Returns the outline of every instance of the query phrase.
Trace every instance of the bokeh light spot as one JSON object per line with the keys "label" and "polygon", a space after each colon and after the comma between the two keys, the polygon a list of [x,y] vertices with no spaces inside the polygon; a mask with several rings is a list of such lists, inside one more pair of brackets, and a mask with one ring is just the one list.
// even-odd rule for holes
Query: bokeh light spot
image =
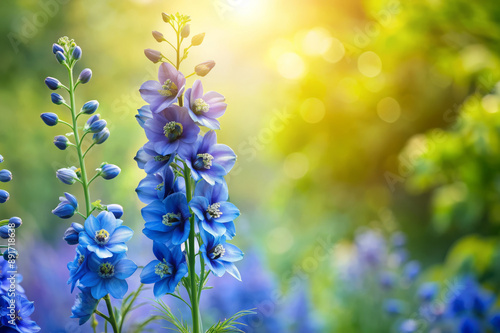
{"label": "bokeh light spot", "polygon": [[318,27],[309,31],[305,36],[302,44],[303,50],[305,54],[314,55],[321,55],[326,53],[329,49],[332,42],[332,38],[328,30],[322,27]]}
{"label": "bokeh light spot", "polygon": [[486,111],[490,113],[494,113],[498,112],[498,107],[500,102],[500,98],[496,95],[489,94],[489,95],[484,96],[481,101],[482,106]]}
{"label": "bokeh light spot", "polygon": [[305,122],[312,123],[317,123],[321,121],[324,117],[325,113],[325,105],[320,99],[316,98],[307,98],[301,105],[300,109],[300,113]]}
{"label": "bokeh light spot", "polygon": [[270,231],[267,236],[267,244],[270,251],[276,254],[281,254],[287,252],[292,246],[294,242],[294,238],[291,232],[287,228],[283,227],[277,227]]}
{"label": "bokeh light spot", "polygon": [[292,52],[288,52],[281,55],[278,60],[278,70],[280,74],[284,77],[288,79],[297,79],[303,76],[305,71],[305,64],[301,57],[297,54]]}
{"label": "bokeh light spot", "polygon": [[354,103],[359,99],[360,95],[360,85],[358,81],[352,78],[347,77],[339,81],[337,88],[335,92],[338,99],[346,103]]}
{"label": "bokeh light spot", "polygon": [[386,97],[379,101],[377,105],[377,113],[380,119],[388,123],[392,123],[396,122],[399,118],[401,114],[401,109],[399,104],[394,98],[390,97]]}
{"label": "bokeh light spot", "polygon": [[361,54],[358,58],[358,69],[360,73],[368,77],[374,77],[380,74],[382,69],[382,62],[379,56],[375,53],[371,51],[368,51]]}
{"label": "bokeh light spot", "polygon": [[330,46],[326,53],[323,54],[323,58],[327,61],[331,63],[336,63],[342,59],[344,57],[345,53],[345,48],[343,44],[340,40],[337,39],[332,37],[331,41]]}
{"label": "bokeh light spot", "polygon": [[304,154],[297,152],[288,155],[285,160],[283,165],[284,169],[284,172],[289,178],[296,179],[302,178],[307,172],[309,168],[309,162],[308,158]]}

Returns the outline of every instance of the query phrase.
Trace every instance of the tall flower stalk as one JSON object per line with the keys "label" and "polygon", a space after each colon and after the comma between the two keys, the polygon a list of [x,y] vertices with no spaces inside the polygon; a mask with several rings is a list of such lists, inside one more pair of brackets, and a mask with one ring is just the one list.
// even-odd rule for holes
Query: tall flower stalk
{"label": "tall flower stalk", "polygon": [[[213,91],[204,94],[201,81],[197,80],[186,90],[186,79],[194,75],[206,76],[216,63],[209,61],[197,65],[192,73],[186,76],[181,71],[181,64],[188,56],[190,47],[201,45],[205,33],[192,36],[190,45],[183,48],[183,44],[190,34],[189,16],[177,14],[171,15],[162,13],[163,20],[174,30],[175,42],[170,42],[159,31],[153,31],[153,36],[159,44],[165,42],[172,51],[174,61],[157,50],[145,49],[145,56],[154,63],[160,63],[157,81],[153,80],[145,82],[140,89],[141,96],[148,104],[139,109],[136,118],[145,131],[148,141],[138,152],[135,158],[139,167],[145,170],[147,174],[136,190],[140,200],[148,205],[142,209],[142,215],[146,223],[143,233],[153,241],[153,251],[157,259],[146,265],[141,274],[141,282],[145,284],[154,283],[154,295],[158,299],[167,294],[182,300],[190,307],[193,333],[203,332],[203,328],[199,305],[202,292],[205,288],[210,272],[219,277],[227,272],[241,281],[240,273],[233,262],[243,259],[243,252],[233,245],[226,242],[236,235],[234,220],[241,214],[234,204],[229,202],[228,189],[224,178],[234,166],[236,156],[229,146],[217,143],[217,136],[214,130],[220,129],[218,118],[224,114],[227,106],[222,95]],[[235,329],[236,319],[252,312],[243,310],[230,319],[213,325],[207,332],[228,331]],[[165,318],[175,325],[180,332],[190,332],[187,328],[170,310],[163,302],[159,301]],[[184,300],[178,287],[179,282],[184,285],[190,302]]]}
{"label": "tall flower stalk", "polygon": [[[77,87],[90,81],[92,74],[91,69],[84,69],[75,81],[74,72],[75,65],[82,55],[82,49],[67,37],[62,37],[52,48],[58,62],[66,68],[68,75],[68,86],[64,85],[57,79],[49,77],[44,80],[50,90],[65,89],[69,96],[69,104],[59,93],[52,93],[51,97],[53,104],[65,106],[69,111],[71,119],[67,122],[54,113],[44,113],[40,116],[46,125],[54,126],[60,123],[70,128],[71,133],[55,136],[54,143],[60,150],[74,149],[78,157],[79,165],[57,170],[56,177],[65,184],[72,185],[77,182],[81,184],[85,200],[85,211],[79,211],[78,201],[72,194],[66,193],[60,199],[60,204],[51,212],[62,219],[72,218],[76,214],[81,216],[85,221],[84,225],[75,222],[65,231],[64,238],[69,245],[77,245],[75,259],[69,263],[70,277],[68,281],[73,291],[76,286],[80,291],[74,307],[72,308],[73,318],[79,318],[80,326],[92,318],[91,324],[96,333],[98,323],[95,315],[102,317],[105,321],[105,326],[110,325],[114,333],[122,332],[123,320],[132,307],[126,300],[122,313],[113,309],[110,296],[119,299],[123,298],[129,288],[126,279],[136,271],[137,267],[132,261],[126,258],[127,247],[125,243],[132,237],[133,231],[122,224],[123,208],[118,204],[102,205],[100,200],[91,203],[90,186],[99,176],[106,180],[115,178],[120,172],[120,168],[115,165],[104,162],[97,168],[94,176],[89,180],[86,169],[85,157],[94,146],[104,143],[109,136],[106,120],[100,119],[100,114],[94,114],[100,104],[94,100],[87,102],[78,110],[76,106],[75,92]],[[105,301],[108,313],[104,314],[96,309],[101,300]],[[83,127],[79,123],[81,117],[90,115]],[[87,143],[84,139],[92,134],[91,142]],[[131,295],[134,301],[140,289]],[[92,214],[98,212],[97,216]]]}

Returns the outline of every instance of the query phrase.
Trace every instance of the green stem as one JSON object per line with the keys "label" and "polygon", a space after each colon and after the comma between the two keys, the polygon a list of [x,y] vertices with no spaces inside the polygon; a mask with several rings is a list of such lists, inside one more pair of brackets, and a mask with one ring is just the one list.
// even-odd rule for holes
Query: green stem
{"label": "green stem", "polygon": [[[195,246],[195,224],[194,217],[193,214],[190,218],[190,222],[189,247],[188,255],[190,286],[190,295],[191,307],[193,326],[193,333],[200,333],[200,324],[201,322],[200,317],[197,286],[195,276],[196,278],[195,263],[196,259]],[[191,180],[191,173],[189,167],[184,163],[184,174],[186,190],[187,201],[190,202],[192,197]]]}
{"label": "green stem", "polygon": [[109,318],[108,322],[111,324],[114,333],[118,333],[119,332],[117,326],[116,319],[115,319],[113,310],[110,298],[108,293],[104,298],[105,302],[106,302]]}
{"label": "green stem", "polygon": [[86,208],[86,218],[90,215],[91,208],[91,204],[86,172],[85,166],[85,162],[83,157],[78,129],[77,124],[77,118],[75,104],[75,88],[73,76],[73,70],[72,66],[68,67],[69,83],[69,89],[70,101],[71,107],[70,107],[72,118],[73,124],[72,126],[74,135],[75,143],[80,165],[81,175],[82,184],[84,192]]}

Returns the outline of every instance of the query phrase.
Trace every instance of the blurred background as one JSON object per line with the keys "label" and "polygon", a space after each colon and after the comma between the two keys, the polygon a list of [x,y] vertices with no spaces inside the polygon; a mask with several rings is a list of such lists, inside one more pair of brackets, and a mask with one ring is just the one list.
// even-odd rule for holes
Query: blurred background
{"label": "blurred background", "polygon": [[[203,81],[206,90],[216,90],[226,96],[228,107],[218,139],[234,149],[239,159],[228,180],[232,200],[241,210],[235,242],[247,255],[239,265],[244,282],[225,277],[209,279],[215,287],[203,296],[205,322],[214,322],[240,310],[255,308],[257,313],[244,319],[247,332],[491,332],[500,329],[496,295],[500,290],[500,113],[500,8],[496,1],[434,0],[417,1],[247,0],[171,1],[141,0],[20,0],[0,2],[0,152],[6,160],[1,166],[14,172],[14,180],[1,186],[12,194],[9,202],[0,207],[1,217],[21,216],[25,224],[17,232],[20,271],[24,277],[23,286],[36,308],[33,317],[45,332],[89,332],[88,324],[80,328],[69,316],[75,295],[70,295],[66,265],[75,255],[60,237],[69,224],[50,214],[63,192],[69,191],[82,199],[80,188],[64,185],[55,178],[56,169],[76,165],[75,158],[52,145],[54,135],[64,134],[65,128],[44,126],[39,116],[41,112],[56,112],[64,119],[64,110],[52,104],[43,78],[51,75],[66,83],[65,71],[55,60],[50,47],[62,36],[73,38],[84,51],[76,72],[88,66],[94,72],[91,82],[77,89],[77,106],[93,98],[100,101],[99,113],[106,119],[112,135],[105,144],[94,149],[87,160],[90,171],[104,161],[119,165],[123,171],[115,181],[97,180],[91,188],[92,199],[121,204],[125,209],[124,222],[136,231],[129,255],[141,266],[152,260],[151,243],[142,233],[141,204],[133,191],[144,175],[132,158],[147,139],[133,117],[143,104],[138,91],[143,81],[156,78],[157,66],[143,56],[145,47],[169,52],[150,36],[153,29],[171,37],[169,27],[161,20],[161,12],[191,15],[191,34],[207,33],[203,45],[193,48],[182,69],[188,75],[197,63],[213,59],[217,65]],[[135,317],[149,315],[156,310],[144,307]],[[145,299],[153,298],[151,291],[143,293]],[[183,308],[167,299],[180,312]]]}

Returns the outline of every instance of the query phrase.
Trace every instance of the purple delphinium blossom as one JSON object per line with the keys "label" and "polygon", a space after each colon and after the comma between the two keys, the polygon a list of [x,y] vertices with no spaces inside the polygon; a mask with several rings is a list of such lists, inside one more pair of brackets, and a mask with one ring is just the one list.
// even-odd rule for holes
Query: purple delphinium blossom
{"label": "purple delphinium blossom", "polygon": [[139,114],[135,115],[137,121],[139,125],[143,128],[146,121],[146,120],[151,119],[152,119],[152,113],[149,105],[145,105],[136,111],[138,111],[138,113]]}
{"label": "purple delphinium blossom", "polygon": [[175,180],[174,174],[171,167],[161,169],[163,170],[154,174],[149,174],[141,181],[136,189],[136,192],[140,200],[144,203],[148,204],[156,200],[162,201],[171,194],[184,191],[184,180],[181,176]]}
{"label": "purple delphinium blossom", "polygon": [[100,258],[108,258],[117,253],[123,253],[128,250],[127,245],[124,244],[132,237],[133,232],[129,227],[120,225],[124,222],[123,221],[115,218],[114,213],[103,211],[96,217],[90,215],[85,222],[84,231],[80,232],[79,237],[79,243],[91,252],[95,252]]}
{"label": "purple delphinium blossom", "polygon": [[200,80],[196,80],[194,83],[192,88],[187,89],[185,96],[185,104],[189,111],[189,114],[193,120],[198,124],[206,127],[210,129],[220,129],[220,123],[216,118],[222,117],[228,104],[224,103],[225,99],[222,95],[216,92],[212,91],[203,94],[203,87]]}
{"label": "purple delphinium blossom", "polygon": [[[34,304],[22,295],[18,294],[12,297],[10,295],[12,294],[7,294],[0,296],[0,332],[13,332],[30,333],[39,332],[41,328],[36,323],[30,319],[30,315],[34,312]],[[11,316],[10,307],[13,307],[13,316]]]}
{"label": "purple delphinium blossom", "polygon": [[153,146],[154,146],[152,142],[148,142],[142,147],[138,151],[134,159],[137,163],[139,168],[143,169],[148,174],[159,172],[161,172],[162,169],[167,167],[173,162],[176,155],[175,153],[164,155],[157,154]]}
{"label": "purple delphinium blossom", "polygon": [[189,219],[191,216],[187,202],[186,196],[182,193],[175,193],[170,195],[162,201],[158,200],[153,201],[141,210],[143,218],[146,222],[143,232],[150,239],[164,243],[168,245],[179,245],[186,241],[189,236],[190,226]]}
{"label": "purple delphinium blossom", "polygon": [[185,255],[181,251],[180,246],[175,246],[170,249],[165,245],[155,241],[153,245],[153,253],[157,259],[152,261],[145,266],[141,273],[141,283],[148,284],[154,283],[154,294],[157,299],[168,293],[174,293],[176,288],[180,281],[188,272]]}
{"label": "purple delphinium blossom", "polygon": [[186,108],[174,105],[154,114],[152,119],[148,119],[144,125],[145,132],[147,137],[152,144],[155,152],[163,156],[171,154],[181,149],[184,150],[196,142],[200,130],[190,117]]}
{"label": "purple delphinium blossom", "polygon": [[183,92],[185,87],[186,80],[181,72],[177,71],[171,64],[166,63],[162,63],[159,68],[158,77],[158,81],[149,80],[142,84],[140,90],[141,96],[150,106],[152,112],[157,113],[172,105]]}
{"label": "purple delphinium blossom", "polygon": [[204,180],[200,180],[196,186],[194,196],[189,205],[199,221],[202,228],[214,236],[219,236],[226,235],[227,239],[232,239],[235,234],[235,229],[233,221],[241,214],[235,205],[227,201],[229,197],[227,185],[225,181],[221,183],[217,183],[213,186],[208,183]]}
{"label": "purple delphinium blossom", "polygon": [[206,133],[203,137],[199,136],[198,139],[194,145],[180,147],[178,155],[185,156],[187,164],[191,170],[191,174],[194,180],[197,181],[203,178],[211,185],[214,185],[216,181],[217,183],[223,182],[224,176],[231,170],[234,165],[236,160],[236,156],[232,149],[226,145],[222,144],[217,144],[217,134],[212,130]]}
{"label": "purple delphinium blossom", "polygon": [[82,325],[89,320],[92,315],[96,309],[99,302],[93,297],[91,292],[91,288],[85,288],[82,286],[78,286],[81,291],[77,296],[74,305],[71,309],[72,313],[71,318],[79,318],[79,325]]}

